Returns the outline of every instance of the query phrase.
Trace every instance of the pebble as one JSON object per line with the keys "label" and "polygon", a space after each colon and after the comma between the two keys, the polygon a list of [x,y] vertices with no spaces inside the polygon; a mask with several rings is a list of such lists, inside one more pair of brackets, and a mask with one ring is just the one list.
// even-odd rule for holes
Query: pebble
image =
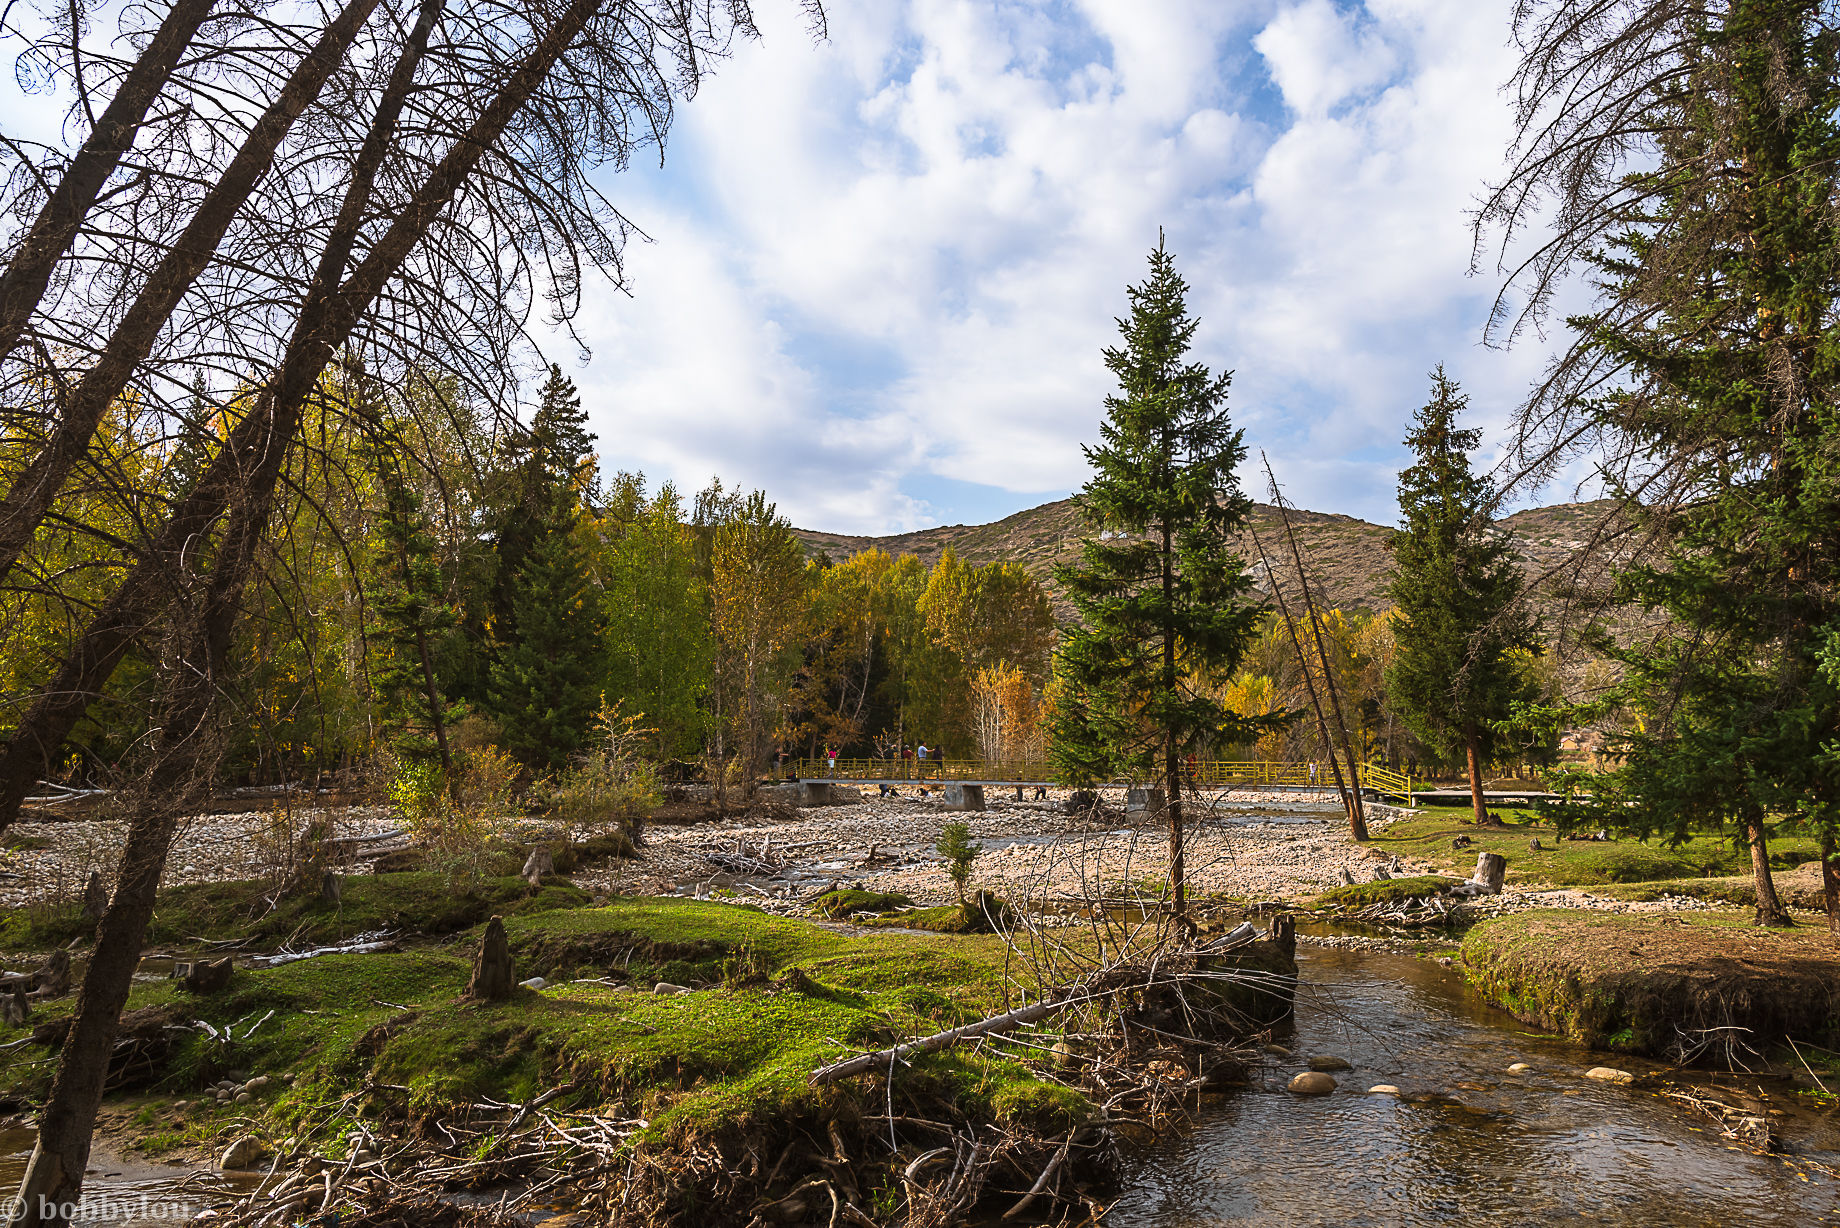
{"label": "pebble", "polygon": [[1629,1072],[1620,1069],[1600,1066],[1592,1068],[1586,1072],[1586,1078],[1621,1084],[1627,1084],[1634,1081],[1635,1076]]}
{"label": "pebble", "polygon": [[1265,1044],[1260,1046],[1260,1051],[1266,1054],[1282,1058],[1289,1058],[1293,1055],[1292,1050],[1278,1044]]}
{"label": "pebble", "polygon": [[1523,1062],[1517,1062],[1510,1065],[1507,1069],[1509,1073],[1522,1073],[1531,1069],[1530,1064]]}
{"label": "pebble", "polygon": [[1319,1055],[1311,1057],[1309,1064],[1312,1071],[1319,1072],[1327,1072],[1344,1071],[1352,1069],[1352,1064],[1345,1059],[1337,1056],[1325,1055]]}
{"label": "pebble", "polygon": [[1400,1088],[1395,1085],[1387,1084],[1379,1084],[1373,1086],[1368,1089],[1369,1094],[1379,1094],[1397,1096],[1402,1094]]}
{"label": "pebble", "polygon": [[548,983],[544,977],[537,976],[528,979],[519,983],[521,987],[533,990],[540,990],[546,987]]}
{"label": "pebble", "polygon": [[234,1098],[234,1103],[239,1104],[244,1104],[252,1102],[254,1098],[253,1094],[247,1091],[243,1091],[236,1094]]}
{"label": "pebble", "polygon": [[659,995],[692,993],[689,987],[661,981],[655,984],[652,992]]}
{"label": "pebble", "polygon": [[1330,1074],[1314,1071],[1300,1073],[1291,1079],[1287,1087],[1288,1092],[1299,1095],[1324,1095],[1333,1092],[1337,1088],[1337,1083]]}

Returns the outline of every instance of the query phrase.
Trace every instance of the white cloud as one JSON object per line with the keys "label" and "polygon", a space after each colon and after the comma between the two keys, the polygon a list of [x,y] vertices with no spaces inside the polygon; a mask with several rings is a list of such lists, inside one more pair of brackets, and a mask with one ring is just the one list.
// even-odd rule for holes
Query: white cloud
{"label": "white cloud", "polygon": [[1505,0],[1465,7],[1429,0],[1373,0],[1358,12],[1316,0],[1280,5],[1087,1],[1077,8],[914,0],[902,5],[833,6],[830,42],[812,49],[791,15],[769,25],[763,45],[745,47],[680,115],[669,175],[611,181],[614,199],[660,241],[632,256],[635,298],[598,301],[587,324],[597,358],[581,378],[611,460],[694,484],[712,472],[768,490],[799,523],[854,532],[905,528],[956,509],[925,505],[912,494],[931,474],[1016,491],[1011,509],[1079,485],[1108,384],[1099,356],[1161,224],[1193,289],[1201,359],[1236,371],[1234,412],[1310,506],[1386,518],[1403,422],[1440,359],[1471,389],[1478,421],[1498,425],[1541,357],[1535,349],[1504,355],[1476,348],[1489,284],[1468,279],[1465,208],[1500,161],[1509,115],[1495,88],[1510,72]]}

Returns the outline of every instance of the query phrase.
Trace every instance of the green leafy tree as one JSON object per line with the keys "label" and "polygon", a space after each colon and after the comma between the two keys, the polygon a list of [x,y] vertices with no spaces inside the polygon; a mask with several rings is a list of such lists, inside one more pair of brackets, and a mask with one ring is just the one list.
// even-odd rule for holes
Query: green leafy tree
{"label": "green leafy tree", "polygon": [[643,495],[643,480],[620,475],[612,508],[595,523],[602,545],[597,564],[603,579],[607,634],[607,691],[632,712],[642,714],[655,756],[665,759],[696,754],[707,731],[707,705],[714,649],[710,625],[708,585],[697,564],[695,532],[684,520],[682,502],[668,483],[649,499]]}
{"label": "green leafy tree", "polygon": [[1539,642],[1517,602],[1524,588],[1507,539],[1494,533],[1490,514],[1495,492],[1487,477],[1473,472],[1469,458],[1480,442],[1480,432],[1456,426],[1467,400],[1440,367],[1434,373],[1430,401],[1417,411],[1405,442],[1417,459],[1399,475],[1398,492],[1402,528],[1388,539],[1396,570],[1388,591],[1396,606],[1393,661],[1385,677],[1390,704],[1427,749],[1444,761],[1466,765],[1475,822],[1487,820],[1482,784],[1483,767],[1495,757],[1500,729],[1519,703],[1530,702],[1528,675],[1516,653],[1537,650]]}
{"label": "green leafy tree", "polygon": [[801,625],[810,582],[802,548],[791,527],[761,492],[728,505],[713,529],[711,559],[711,610],[716,649],[713,698],[718,717],[717,759],[737,756],[742,771],[751,776],[765,766],[769,736],[773,732],[802,656]]}
{"label": "green leafy tree", "polygon": [[1171,892],[1178,916],[1185,911],[1182,798],[1184,756],[1209,741],[1250,741],[1267,723],[1233,714],[1211,697],[1214,685],[1230,677],[1257,631],[1260,612],[1235,541],[1251,505],[1238,488],[1234,469],[1245,453],[1240,433],[1232,428],[1225,407],[1231,373],[1216,375],[1186,358],[1198,323],[1186,314],[1186,286],[1159,237],[1145,282],[1128,290],[1132,315],[1118,323],[1124,343],[1103,353],[1120,389],[1107,398],[1101,445],[1084,449],[1095,471],[1077,501],[1097,535],[1082,541],[1080,563],[1056,570],[1082,623],[1068,632],[1057,661],[1063,684],[1052,720],[1053,754],[1063,775],[1078,783],[1122,773],[1163,780],[1168,806]]}

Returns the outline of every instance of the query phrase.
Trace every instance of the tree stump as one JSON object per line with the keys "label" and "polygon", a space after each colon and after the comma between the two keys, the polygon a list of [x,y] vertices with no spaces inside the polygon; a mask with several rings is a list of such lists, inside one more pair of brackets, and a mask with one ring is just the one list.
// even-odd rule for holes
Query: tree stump
{"label": "tree stump", "polygon": [[29,1016],[29,1004],[21,986],[16,981],[10,991],[0,995],[0,1020],[11,1026],[22,1026]]}
{"label": "tree stump", "polygon": [[342,892],[343,876],[329,868],[322,872],[319,893],[325,902],[336,907],[342,903]]}
{"label": "tree stump", "polygon": [[472,974],[464,996],[474,1000],[495,1001],[510,997],[516,985],[505,931],[501,917],[494,916],[490,919],[483,936]]}
{"label": "tree stump", "polygon": [[1498,894],[1502,891],[1507,868],[1507,861],[1502,855],[1484,850],[1479,852],[1475,871],[1472,877],[1473,881],[1486,887],[1490,894]]}
{"label": "tree stump", "polygon": [[81,915],[83,920],[90,925],[99,924],[107,908],[109,901],[109,895],[99,870],[92,870],[85,887]]}
{"label": "tree stump", "polygon": [[60,997],[69,992],[70,984],[70,956],[66,950],[58,949],[52,952],[34,973],[34,995],[44,998]]}
{"label": "tree stump", "polygon": [[227,985],[234,970],[233,958],[229,955],[213,961],[200,961],[190,964],[180,980],[187,991],[198,994],[216,993]]}
{"label": "tree stump", "polygon": [[538,889],[542,876],[555,873],[555,862],[553,853],[547,845],[538,845],[531,850],[521,873],[533,890]]}

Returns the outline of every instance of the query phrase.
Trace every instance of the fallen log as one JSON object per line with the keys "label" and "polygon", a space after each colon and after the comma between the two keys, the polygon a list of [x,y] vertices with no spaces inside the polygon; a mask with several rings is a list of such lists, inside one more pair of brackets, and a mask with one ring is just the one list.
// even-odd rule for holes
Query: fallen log
{"label": "fallen log", "polygon": [[888,1066],[911,1055],[936,1051],[982,1037],[999,1034],[1099,996],[1096,991],[1082,990],[1054,997],[995,1016],[870,1053],[863,1054],[821,1067],[809,1077],[810,1084],[815,1086]]}

